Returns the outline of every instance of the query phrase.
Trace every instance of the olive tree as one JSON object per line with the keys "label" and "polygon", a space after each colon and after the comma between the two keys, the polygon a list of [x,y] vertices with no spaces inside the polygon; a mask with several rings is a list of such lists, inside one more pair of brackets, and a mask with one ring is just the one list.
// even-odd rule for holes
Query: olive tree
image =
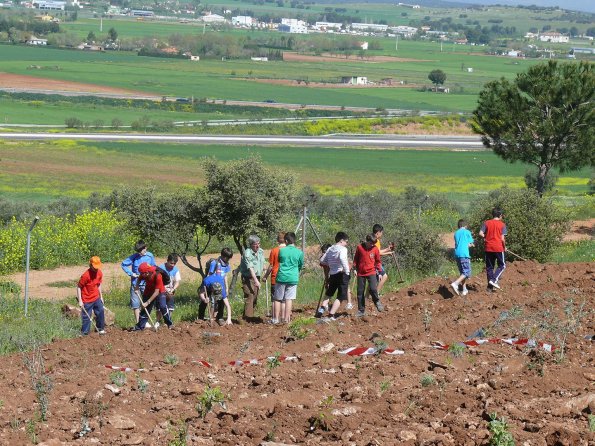
{"label": "olive tree", "polygon": [[592,63],[562,63],[550,62],[533,66],[527,72],[519,73],[514,81],[503,79],[487,83],[480,94],[472,125],[474,131],[482,136],[483,144],[507,162],[519,161],[535,165],[538,169],[536,187],[540,196],[545,192],[547,173],[556,166],[561,172],[576,170],[586,166],[592,166],[595,161],[595,113],[594,109],[595,77]]}
{"label": "olive tree", "polygon": [[204,169],[207,181],[206,187],[202,190],[200,223],[208,235],[221,238],[231,236],[240,253],[245,249],[247,236],[252,233],[264,233],[276,230],[279,222],[283,216],[293,208],[296,195],[296,188],[294,176],[282,170],[266,167],[259,157],[253,156],[248,158],[221,163],[213,159],[204,160]]}
{"label": "olive tree", "polygon": [[433,84],[437,86],[439,85],[443,85],[447,77],[445,72],[439,69],[434,69],[436,70],[433,70],[429,73],[428,78]]}

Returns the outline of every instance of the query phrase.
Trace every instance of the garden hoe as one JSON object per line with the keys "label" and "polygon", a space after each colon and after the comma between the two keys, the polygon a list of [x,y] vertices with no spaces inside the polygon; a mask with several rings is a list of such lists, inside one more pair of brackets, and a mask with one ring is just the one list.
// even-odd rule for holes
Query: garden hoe
{"label": "garden hoe", "polygon": [[265,282],[266,301],[267,307],[267,317],[271,317],[272,315],[271,313],[270,302],[269,283],[267,279]]}
{"label": "garden hoe", "polygon": [[91,317],[87,311],[84,307],[83,305],[81,308],[82,310],[89,319],[96,331],[99,332],[99,330],[93,318],[91,318]]}
{"label": "garden hoe", "polygon": [[135,289],[135,292],[137,296],[140,300],[141,304],[141,306],[147,315],[149,320],[150,324],[155,331],[156,333],[158,330],[158,328],[155,324],[150,314],[147,309],[147,308],[142,305],[143,303],[142,299],[139,293]]}
{"label": "garden hoe", "polygon": [[395,263],[396,268],[399,276],[399,280],[398,283],[404,283],[405,281],[403,278],[401,271],[400,265],[399,265],[397,257],[394,251],[393,250],[392,255],[393,259]]}
{"label": "garden hoe", "polygon": [[326,283],[326,279],[324,282],[323,280],[322,288],[320,294],[319,300],[315,311],[315,317],[318,316],[318,311],[320,307],[325,288]]}
{"label": "garden hoe", "polygon": [[513,252],[507,249],[506,252],[512,255],[520,260],[524,261],[528,261],[528,260]]}

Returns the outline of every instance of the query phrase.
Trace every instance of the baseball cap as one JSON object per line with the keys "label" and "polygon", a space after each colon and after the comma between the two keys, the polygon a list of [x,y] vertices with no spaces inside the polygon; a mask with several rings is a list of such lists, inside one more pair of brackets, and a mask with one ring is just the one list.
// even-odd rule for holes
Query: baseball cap
{"label": "baseball cap", "polygon": [[143,262],[139,267],[138,269],[139,273],[147,273],[152,272],[152,268],[147,262]]}
{"label": "baseball cap", "polygon": [[100,258],[101,257],[96,256],[92,256],[89,261],[89,263],[93,268],[97,269],[101,269],[102,265]]}

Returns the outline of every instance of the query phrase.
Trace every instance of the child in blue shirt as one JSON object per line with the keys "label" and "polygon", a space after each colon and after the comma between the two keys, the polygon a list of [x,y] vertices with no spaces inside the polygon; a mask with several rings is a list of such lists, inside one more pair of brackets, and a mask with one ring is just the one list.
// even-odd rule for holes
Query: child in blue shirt
{"label": "child in blue shirt", "polygon": [[[465,296],[469,293],[466,287],[466,282],[471,276],[471,262],[469,248],[474,246],[474,241],[471,232],[467,229],[468,223],[463,219],[458,220],[458,230],[454,233],[455,249],[455,256],[460,275],[458,279],[451,283],[451,287],[456,295],[461,295]],[[462,291],[460,292],[459,287],[462,286]]]}
{"label": "child in blue shirt", "polygon": [[[200,299],[198,320],[205,319],[205,312],[209,302],[208,298],[211,298],[212,308],[216,309],[216,319],[220,324],[224,324],[223,314],[225,309],[227,309],[227,320],[225,323],[231,325],[231,308],[227,299],[229,289],[228,274],[231,270],[230,261],[233,256],[233,252],[230,248],[226,247],[221,250],[220,256],[217,259],[210,262],[203,282],[199,288],[198,292]],[[222,290],[221,295],[217,294],[218,299],[212,299],[211,287],[214,282],[221,284]]]}

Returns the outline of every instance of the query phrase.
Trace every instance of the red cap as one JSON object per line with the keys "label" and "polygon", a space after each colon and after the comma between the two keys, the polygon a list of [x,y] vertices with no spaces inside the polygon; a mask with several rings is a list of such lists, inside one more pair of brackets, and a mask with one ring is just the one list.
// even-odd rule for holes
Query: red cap
{"label": "red cap", "polygon": [[149,273],[153,271],[153,267],[150,266],[147,262],[143,262],[139,267],[139,273]]}

